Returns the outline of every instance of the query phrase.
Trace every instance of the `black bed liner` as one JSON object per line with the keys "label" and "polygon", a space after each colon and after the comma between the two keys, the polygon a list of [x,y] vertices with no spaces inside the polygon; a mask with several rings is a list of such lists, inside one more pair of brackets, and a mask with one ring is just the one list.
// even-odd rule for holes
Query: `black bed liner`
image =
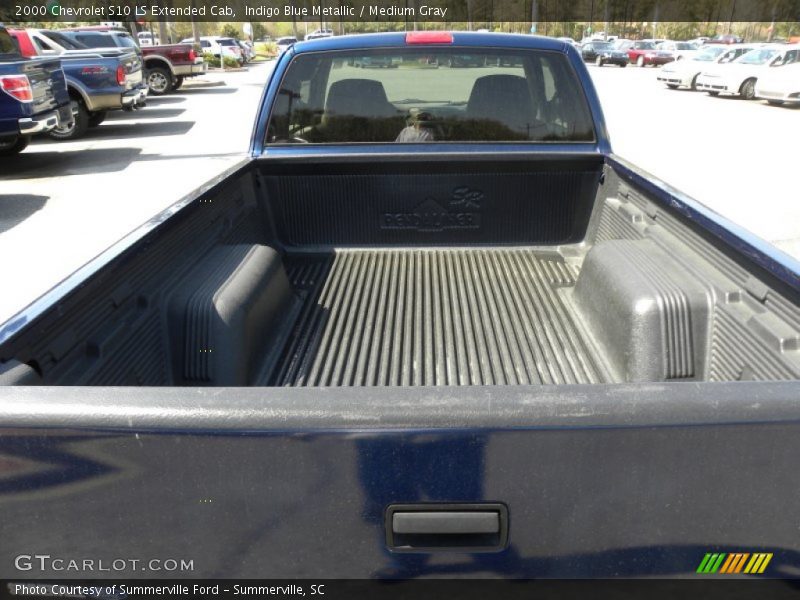
{"label": "black bed liner", "polygon": [[601,382],[605,380],[558,290],[575,284],[576,269],[558,258],[523,248],[454,249],[341,249],[325,256],[286,258],[290,283],[305,296],[303,308],[281,355],[283,359],[270,378],[270,385],[320,386],[557,384]]}
{"label": "black bed liner", "polygon": [[800,374],[800,296],[766,273],[752,269],[741,254],[728,252],[685,219],[626,182],[597,158],[578,155],[497,161],[456,159],[380,161],[256,161],[188,204],[133,249],[125,253],[11,341],[0,345],[0,384],[186,386],[364,387],[598,384],[644,382],[797,379]]}

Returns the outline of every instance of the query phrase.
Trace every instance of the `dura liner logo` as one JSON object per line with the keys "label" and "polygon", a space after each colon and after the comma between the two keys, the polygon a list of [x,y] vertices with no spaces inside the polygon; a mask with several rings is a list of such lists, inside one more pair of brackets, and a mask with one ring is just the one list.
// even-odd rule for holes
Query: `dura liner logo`
{"label": "dura liner logo", "polygon": [[455,229],[475,229],[480,227],[480,210],[484,195],[483,191],[462,187],[453,189],[446,208],[430,196],[410,212],[388,212],[381,215],[380,227],[384,229],[402,229],[432,232]]}
{"label": "dura liner logo", "polygon": [[701,574],[763,574],[773,557],[773,553],[750,553],[741,552],[737,553],[706,553],[696,571]]}

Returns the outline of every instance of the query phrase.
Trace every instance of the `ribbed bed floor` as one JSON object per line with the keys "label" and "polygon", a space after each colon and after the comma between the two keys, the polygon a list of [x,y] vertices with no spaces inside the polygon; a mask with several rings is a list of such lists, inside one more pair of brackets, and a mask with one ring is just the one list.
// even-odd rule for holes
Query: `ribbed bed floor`
{"label": "ribbed bed floor", "polygon": [[531,249],[338,250],[327,257],[286,257],[289,279],[306,300],[271,378],[271,385],[307,386],[468,385],[591,383],[603,380],[568,311],[555,291],[559,287],[574,285],[575,269],[557,260],[538,257]]}

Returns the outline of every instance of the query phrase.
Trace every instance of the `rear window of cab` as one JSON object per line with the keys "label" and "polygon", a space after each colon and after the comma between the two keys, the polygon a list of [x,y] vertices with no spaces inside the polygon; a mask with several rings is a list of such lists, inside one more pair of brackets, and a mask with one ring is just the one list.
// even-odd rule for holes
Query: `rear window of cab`
{"label": "rear window of cab", "polygon": [[436,48],[424,47],[306,53],[295,56],[285,72],[270,115],[266,144],[295,144],[485,142],[590,142],[595,140],[592,118],[581,85],[566,56],[560,52],[529,50],[502,51],[482,48]]}

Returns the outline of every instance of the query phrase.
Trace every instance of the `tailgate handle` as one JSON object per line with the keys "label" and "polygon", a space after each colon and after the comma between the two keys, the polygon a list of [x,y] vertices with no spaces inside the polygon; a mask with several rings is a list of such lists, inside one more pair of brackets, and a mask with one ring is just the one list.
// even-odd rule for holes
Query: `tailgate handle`
{"label": "tailgate handle", "polygon": [[440,534],[444,535],[455,534],[482,534],[499,533],[500,529],[499,513],[493,511],[489,512],[451,512],[447,511],[421,512],[395,512],[393,516],[393,530],[395,534]]}
{"label": "tailgate handle", "polygon": [[403,552],[425,552],[445,550],[467,552],[490,552],[502,550],[506,546],[508,537],[508,513],[505,505],[497,503],[477,503],[473,504],[414,504],[392,505],[387,508],[385,525],[387,544],[391,550]]}

